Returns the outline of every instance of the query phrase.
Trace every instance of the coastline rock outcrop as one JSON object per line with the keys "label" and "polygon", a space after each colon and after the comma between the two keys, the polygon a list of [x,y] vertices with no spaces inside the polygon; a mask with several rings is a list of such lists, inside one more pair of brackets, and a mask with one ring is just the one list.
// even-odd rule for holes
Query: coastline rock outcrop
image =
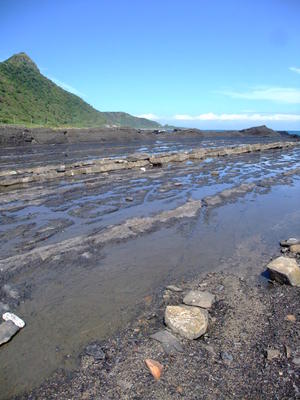
{"label": "coastline rock outcrop", "polygon": [[[264,143],[260,143],[248,145],[213,148],[204,149],[200,148],[189,151],[183,151],[154,154],[143,154],[138,158],[135,153],[126,157],[117,159],[113,158],[106,158],[78,161],[71,163],[23,168],[14,171],[6,170],[0,172],[0,186],[4,187],[19,184],[24,184],[39,181],[47,181],[65,176],[70,177],[83,174],[89,174],[102,173],[128,169],[139,169],[145,173],[147,167],[154,167],[173,162],[184,162],[188,160],[203,160],[207,158],[227,156],[228,155],[237,155],[252,152],[290,148],[295,146],[299,146],[299,142],[293,142],[281,141],[283,142]],[[252,184],[245,184],[246,187]]]}

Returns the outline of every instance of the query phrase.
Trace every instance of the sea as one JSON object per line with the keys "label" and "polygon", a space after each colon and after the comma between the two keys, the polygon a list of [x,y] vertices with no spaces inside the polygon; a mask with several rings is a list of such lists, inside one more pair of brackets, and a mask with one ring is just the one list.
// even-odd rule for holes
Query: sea
{"label": "sea", "polygon": [[295,135],[300,136],[300,131],[286,131],[290,134],[291,134]]}

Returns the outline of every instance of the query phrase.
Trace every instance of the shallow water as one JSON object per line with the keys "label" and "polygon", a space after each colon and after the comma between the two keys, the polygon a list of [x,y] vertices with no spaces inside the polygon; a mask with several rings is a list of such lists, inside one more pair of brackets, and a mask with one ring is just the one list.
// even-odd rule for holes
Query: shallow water
{"label": "shallow water", "polygon": [[[132,240],[89,249],[87,253],[80,256],[71,253],[25,267],[9,279],[9,283],[24,293],[24,299],[15,310],[28,324],[9,344],[1,347],[0,383],[1,391],[0,398],[8,398],[37,386],[58,368],[75,368],[78,355],[90,341],[104,339],[115,332],[136,316],[143,307],[145,297],[154,294],[161,295],[165,285],[193,277],[205,272],[228,269],[248,277],[259,275],[268,259],[279,252],[278,241],[283,238],[300,235],[300,179],[296,175],[289,184],[265,188],[263,192],[253,192],[242,198],[214,209],[203,208],[198,217],[166,226]],[[283,151],[273,151],[262,154],[245,155],[185,165],[181,163],[161,169],[150,170],[143,174],[139,171],[122,171],[107,177],[81,177],[72,181],[54,182],[38,189],[38,185],[29,186],[15,192],[2,194],[1,218],[7,217],[5,224],[1,224],[2,234],[12,230],[13,238],[2,237],[1,258],[26,251],[29,241],[34,241],[33,247],[60,242],[67,238],[79,235],[89,235],[110,225],[119,223],[135,216],[147,216],[166,209],[174,208],[191,198],[198,199],[244,182],[253,181],[299,166],[299,149]],[[40,228],[53,226],[53,219],[58,219],[64,227],[45,238]],[[26,224],[28,228],[16,234],[15,228]],[[219,171],[219,176],[211,176],[210,170]],[[133,196],[133,201],[127,202],[124,196]],[[71,221],[72,225],[64,226],[61,221]],[[117,208],[107,214],[107,206]]]}

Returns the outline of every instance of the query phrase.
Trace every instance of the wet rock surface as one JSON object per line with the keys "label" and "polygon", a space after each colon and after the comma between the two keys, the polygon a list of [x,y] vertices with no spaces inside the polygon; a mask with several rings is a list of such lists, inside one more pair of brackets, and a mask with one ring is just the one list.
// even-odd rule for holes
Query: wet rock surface
{"label": "wet rock surface", "polygon": [[[10,170],[2,170],[0,177],[0,186],[7,187],[31,182],[48,181],[62,176],[71,177],[78,175],[95,174],[131,169],[139,169],[145,173],[147,167],[152,167],[177,162],[191,162],[187,160],[204,160],[213,157],[218,157],[231,156],[260,151],[266,151],[299,147],[299,141],[281,141],[270,143],[260,143],[249,145],[232,146],[213,149],[195,149],[190,152],[186,151],[155,154],[142,157],[137,159],[131,155],[120,159],[112,158],[105,158],[89,160],[80,160],[74,163],[63,165],[49,165],[46,167],[40,166],[15,170],[13,176]],[[213,176],[219,176],[215,170]],[[226,191],[223,195],[226,196]]]}

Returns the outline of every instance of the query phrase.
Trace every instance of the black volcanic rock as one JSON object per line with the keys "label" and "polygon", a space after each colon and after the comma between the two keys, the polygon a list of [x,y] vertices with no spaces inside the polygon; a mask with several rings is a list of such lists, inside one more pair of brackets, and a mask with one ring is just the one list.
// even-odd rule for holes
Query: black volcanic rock
{"label": "black volcanic rock", "polygon": [[279,132],[273,130],[264,125],[261,126],[248,128],[247,129],[239,130],[239,132],[246,136],[280,136]]}

